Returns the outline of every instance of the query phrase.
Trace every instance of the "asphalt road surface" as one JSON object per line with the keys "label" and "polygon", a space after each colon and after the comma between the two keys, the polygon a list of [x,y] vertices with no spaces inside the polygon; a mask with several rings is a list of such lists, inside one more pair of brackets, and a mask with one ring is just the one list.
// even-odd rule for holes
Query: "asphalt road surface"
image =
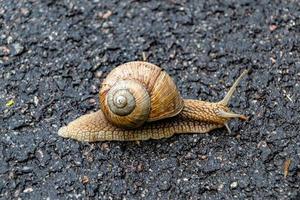
{"label": "asphalt road surface", "polygon": [[[0,0],[0,199],[92,199],[96,197],[102,199],[300,199],[300,23],[300,0],[266,0],[256,1],[248,0],[200,1],[196,0],[138,1],[131,0],[117,1],[74,1]],[[139,144],[132,142],[112,142],[84,143],[58,137],[57,129],[81,115],[99,109],[97,95],[101,81],[116,65],[135,60],[141,60],[143,51],[147,55],[148,61],[160,66],[173,77],[183,97],[214,101],[220,100],[234,81],[243,70],[250,69],[249,75],[242,81],[230,105],[233,110],[247,115],[251,118],[246,122],[234,120],[230,123],[231,134],[224,128],[205,134],[183,134],[168,139],[144,141]]]}

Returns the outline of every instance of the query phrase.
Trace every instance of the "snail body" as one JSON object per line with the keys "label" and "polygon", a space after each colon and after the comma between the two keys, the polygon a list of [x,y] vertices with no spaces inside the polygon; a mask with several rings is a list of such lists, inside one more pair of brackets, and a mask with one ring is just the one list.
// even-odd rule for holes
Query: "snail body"
{"label": "snail body", "polygon": [[155,139],[166,138],[178,133],[205,133],[217,128],[225,127],[230,131],[227,124],[229,119],[233,118],[248,119],[243,115],[230,112],[227,105],[240,80],[248,71],[244,71],[242,74],[235,82],[222,101],[214,103],[190,99],[182,99],[171,77],[163,70],[157,66],[147,62],[136,61],[123,64],[117,67],[111,71],[103,82],[99,93],[100,107],[99,111],[84,115],[65,126],[59,129],[58,134],[62,137],[91,142],[100,141],[109,141],[113,140],[124,141]]}

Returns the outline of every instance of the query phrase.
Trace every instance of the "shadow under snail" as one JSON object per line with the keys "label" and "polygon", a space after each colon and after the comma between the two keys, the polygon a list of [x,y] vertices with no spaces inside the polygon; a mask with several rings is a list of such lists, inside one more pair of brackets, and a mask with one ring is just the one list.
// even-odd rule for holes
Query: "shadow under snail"
{"label": "shadow under snail", "polygon": [[190,99],[183,99],[180,95],[174,82],[170,76],[161,68],[151,63],[139,61],[124,63],[111,71],[103,82],[99,94],[100,104],[101,110],[84,115],[71,122],[66,126],[59,129],[58,134],[65,138],[70,138],[82,141],[92,142],[101,141],[110,141],[114,140],[121,141],[133,141],[153,139],[167,138],[180,133],[206,133],[214,129],[225,126],[230,133],[228,122],[231,118],[248,119],[243,115],[231,112],[228,107],[228,103],[240,80],[247,74],[247,70],[243,72],[235,82],[222,100],[215,103]]}

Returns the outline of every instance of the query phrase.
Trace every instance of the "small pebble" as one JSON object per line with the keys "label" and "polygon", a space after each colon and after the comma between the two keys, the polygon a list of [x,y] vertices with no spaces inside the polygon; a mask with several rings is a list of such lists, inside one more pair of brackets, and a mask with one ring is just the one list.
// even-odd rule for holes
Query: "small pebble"
{"label": "small pebble", "polygon": [[81,178],[81,182],[84,184],[85,184],[89,183],[89,177],[88,176],[84,176]]}
{"label": "small pebble", "polygon": [[24,46],[23,48],[22,44],[18,43],[13,43],[12,46],[10,54],[11,56],[15,56],[21,54],[24,50]]}
{"label": "small pebble", "polygon": [[110,149],[109,150],[109,145],[106,143],[102,143],[100,147],[101,150],[104,151],[109,151]]}
{"label": "small pebble", "polygon": [[97,71],[95,75],[97,78],[101,78],[101,77],[103,73],[102,71]]}
{"label": "small pebble", "polygon": [[0,46],[0,56],[6,56],[10,54],[10,49],[6,46]]}
{"label": "small pebble", "polygon": [[96,100],[92,98],[93,99],[90,99],[88,100],[89,104],[94,105],[96,104]]}
{"label": "small pebble", "polygon": [[97,86],[93,85],[91,85],[91,92],[94,94],[96,94],[98,90]]}
{"label": "small pebble", "polygon": [[275,60],[272,56],[270,59],[273,65],[274,64],[276,63],[276,58]]}
{"label": "small pebble", "polygon": [[98,14],[98,17],[102,19],[106,19],[110,17],[112,15],[112,11],[109,10],[103,13],[102,12]]}
{"label": "small pebble", "polygon": [[26,193],[33,192],[33,188],[30,187],[23,190],[25,191],[22,192]]}
{"label": "small pebble", "polygon": [[27,8],[21,8],[20,10],[21,14],[27,17],[28,17],[28,16],[30,13],[29,9]]}
{"label": "small pebble", "polygon": [[234,183],[233,181],[230,185],[230,188],[233,189],[237,188],[238,184],[236,181]]}
{"label": "small pebble", "polygon": [[33,171],[33,168],[31,167],[25,166],[22,168],[22,172],[25,173],[29,173]]}
{"label": "small pebble", "polygon": [[269,29],[271,32],[277,29],[277,26],[275,25],[271,25],[270,24]]}
{"label": "small pebble", "polygon": [[141,163],[140,162],[137,166],[137,170],[138,172],[142,172],[144,169],[144,165]]}

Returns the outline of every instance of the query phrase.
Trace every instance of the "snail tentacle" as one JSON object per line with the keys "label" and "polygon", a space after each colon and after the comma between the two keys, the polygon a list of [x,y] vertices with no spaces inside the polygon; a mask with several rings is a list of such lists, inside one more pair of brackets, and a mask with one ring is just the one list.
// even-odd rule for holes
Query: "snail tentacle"
{"label": "snail tentacle", "polygon": [[244,76],[246,76],[249,71],[250,70],[244,70],[242,74],[238,77],[229,90],[223,99],[220,101],[218,102],[224,105],[228,105],[229,102],[232,97],[232,96],[236,89],[238,85]]}
{"label": "snail tentacle", "polygon": [[220,116],[226,118],[238,118],[242,120],[246,120],[249,118],[246,116],[241,114],[235,113],[228,111],[220,110],[216,113]]}

